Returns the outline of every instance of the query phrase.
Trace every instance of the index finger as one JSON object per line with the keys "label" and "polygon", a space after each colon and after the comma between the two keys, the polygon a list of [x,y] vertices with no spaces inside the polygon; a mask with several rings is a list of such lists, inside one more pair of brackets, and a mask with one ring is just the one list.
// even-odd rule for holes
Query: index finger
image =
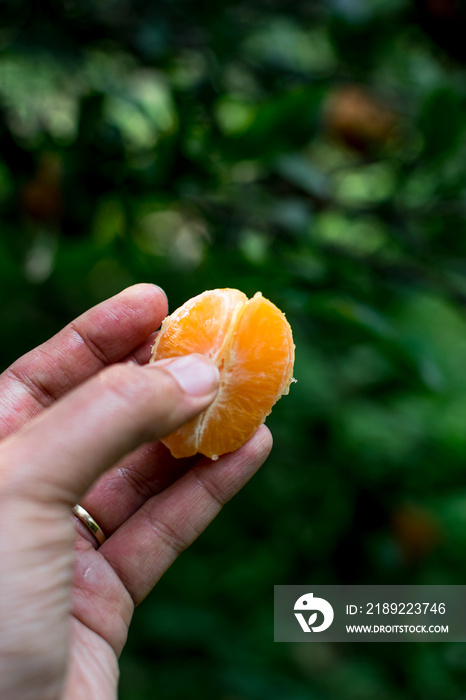
{"label": "index finger", "polygon": [[22,357],[7,369],[0,377],[0,402],[2,409],[0,420],[0,437],[4,437],[18,429],[30,418],[104,367],[124,358],[147,338],[157,328],[168,313],[167,295],[156,285],[141,283],[131,287],[92,308],[73,321],[51,339]]}

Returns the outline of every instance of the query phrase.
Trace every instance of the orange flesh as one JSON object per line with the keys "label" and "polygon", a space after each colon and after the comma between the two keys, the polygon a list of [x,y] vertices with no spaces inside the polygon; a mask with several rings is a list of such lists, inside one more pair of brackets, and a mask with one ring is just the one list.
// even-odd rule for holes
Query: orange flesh
{"label": "orange flesh", "polygon": [[232,289],[220,289],[205,292],[187,302],[164,321],[154,346],[151,361],[193,353],[205,354],[218,366],[220,374],[220,386],[216,399],[204,412],[163,440],[175,457],[187,457],[199,452],[213,459],[224,453],[234,451],[250,438],[271,411],[272,407],[283,394],[288,392],[292,377],[294,358],[294,346],[290,327],[283,313],[259,293],[249,300],[242,292]]}

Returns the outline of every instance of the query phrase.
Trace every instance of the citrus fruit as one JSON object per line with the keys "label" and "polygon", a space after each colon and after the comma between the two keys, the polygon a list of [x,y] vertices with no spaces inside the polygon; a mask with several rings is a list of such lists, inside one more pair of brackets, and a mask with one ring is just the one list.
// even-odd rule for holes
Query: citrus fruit
{"label": "citrus fruit", "polygon": [[259,292],[249,299],[241,291],[234,289],[208,290],[189,300],[164,320],[152,351],[152,361],[194,353],[204,354],[218,366],[220,377],[219,391],[212,404],[198,416],[162,440],[176,458],[201,453],[215,460],[219,455],[235,450],[247,441],[264,421],[278,399],[288,392],[293,379],[294,347],[291,328],[284,314]]}

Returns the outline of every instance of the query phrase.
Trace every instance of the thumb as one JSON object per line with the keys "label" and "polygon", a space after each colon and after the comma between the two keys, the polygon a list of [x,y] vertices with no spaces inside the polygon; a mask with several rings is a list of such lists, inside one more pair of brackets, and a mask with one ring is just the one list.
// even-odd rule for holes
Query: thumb
{"label": "thumb", "polygon": [[10,492],[51,503],[56,502],[74,505],[101,474],[129,452],[145,442],[159,439],[172,432],[206,408],[216,396],[219,380],[218,369],[202,355],[189,355],[161,361],[142,367],[130,364],[118,364],[104,370],[46,410],[33,422],[3,442],[0,448],[0,460],[5,466],[2,473],[3,485],[6,477]]}

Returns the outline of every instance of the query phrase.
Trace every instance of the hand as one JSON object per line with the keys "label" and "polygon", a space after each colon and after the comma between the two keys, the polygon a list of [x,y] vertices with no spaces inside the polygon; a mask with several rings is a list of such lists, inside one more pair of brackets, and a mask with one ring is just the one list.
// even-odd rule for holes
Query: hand
{"label": "hand", "polygon": [[[141,602],[182,550],[194,541],[224,505],[251,477],[267,457],[271,444],[270,434],[264,426],[239,450],[213,462],[201,456],[178,461],[157,441],[206,408],[216,395],[219,377],[214,365],[199,356],[191,356],[193,365],[168,359],[148,366],[152,330],[158,327],[168,311],[165,296],[158,287],[142,284],[130,288],[84,314],[49,341],[20,359],[0,376],[0,697],[4,700],[105,700],[116,697],[118,659],[125,642],[134,607]],[[70,512],[75,503],[80,503],[95,519],[109,538],[99,547],[88,530]]]}

